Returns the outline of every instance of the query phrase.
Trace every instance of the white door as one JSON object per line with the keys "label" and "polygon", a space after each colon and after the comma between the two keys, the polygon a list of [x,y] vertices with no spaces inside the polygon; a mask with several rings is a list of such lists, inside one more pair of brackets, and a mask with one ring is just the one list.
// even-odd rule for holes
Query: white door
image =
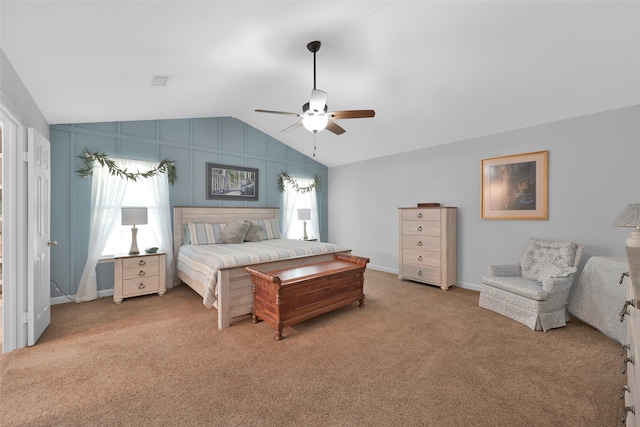
{"label": "white door", "polygon": [[28,346],[34,345],[50,322],[50,246],[56,242],[50,242],[50,142],[31,127],[28,131],[28,228],[28,255],[27,259],[28,267],[28,316]]}

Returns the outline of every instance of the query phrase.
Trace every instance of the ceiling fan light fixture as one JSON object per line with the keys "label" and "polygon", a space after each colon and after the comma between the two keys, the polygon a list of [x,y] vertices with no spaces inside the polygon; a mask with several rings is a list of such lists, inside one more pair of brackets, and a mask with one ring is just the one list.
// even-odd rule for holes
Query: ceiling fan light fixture
{"label": "ceiling fan light fixture", "polygon": [[309,131],[316,133],[321,130],[325,129],[328,123],[328,118],[324,115],[306,115],[302,120],[303,126]]}

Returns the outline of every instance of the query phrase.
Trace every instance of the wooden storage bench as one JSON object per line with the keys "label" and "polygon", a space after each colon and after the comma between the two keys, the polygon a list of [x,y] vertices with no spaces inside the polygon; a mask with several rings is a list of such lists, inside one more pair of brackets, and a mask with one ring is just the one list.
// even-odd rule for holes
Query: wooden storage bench
{"label": "wooden storage bench", "polygon": [[358,301],[360,307],[364,307],[364,271],[370,259],[343,254],[335,254],[333,260],[297,267],[267,271],[261,271],[252,267],[245,267],[252,277],[254,301],[252,312],[254,324],[261,318],[276,329],[276,340],[282,340],[282,329]]}

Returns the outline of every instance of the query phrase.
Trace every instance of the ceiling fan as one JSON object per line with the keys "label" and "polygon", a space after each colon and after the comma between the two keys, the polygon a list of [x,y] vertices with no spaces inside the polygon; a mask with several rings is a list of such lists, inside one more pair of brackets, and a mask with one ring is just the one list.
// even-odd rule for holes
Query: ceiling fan
{"label": "ceiling fan", "polygon": [[307,44],[307,49],[314,54],[314,85],[311,94],[310,101],[304,104],[302,108],[303,112],[299,113],[277,111],[258,109],[254,110],[257,112],[296,116],[302,118],[302,120],[282,130],[282,132],[288,132],[301,126],[312,132],[317,133],[325,128],[336,135],[342,134],[346,131],[332,120],[339,119],[367,118],[375,116],[375,110],[349,110],[328,112],[328,108],[326,102],[326,92],[316,89],[316,52],[318,52],[321,46],[321,41],[313,41]]}

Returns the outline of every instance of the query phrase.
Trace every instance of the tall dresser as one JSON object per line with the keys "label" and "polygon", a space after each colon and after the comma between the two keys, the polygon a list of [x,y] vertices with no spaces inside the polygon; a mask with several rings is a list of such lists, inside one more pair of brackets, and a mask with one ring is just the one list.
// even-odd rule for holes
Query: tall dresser
{"label": "tall dresser", "polygon": [[457,248],[457,207],[439,207],[435,208],[399,208],[399,279],[410,280],[438,286],[445,290],[454,285],[457,279]]}

